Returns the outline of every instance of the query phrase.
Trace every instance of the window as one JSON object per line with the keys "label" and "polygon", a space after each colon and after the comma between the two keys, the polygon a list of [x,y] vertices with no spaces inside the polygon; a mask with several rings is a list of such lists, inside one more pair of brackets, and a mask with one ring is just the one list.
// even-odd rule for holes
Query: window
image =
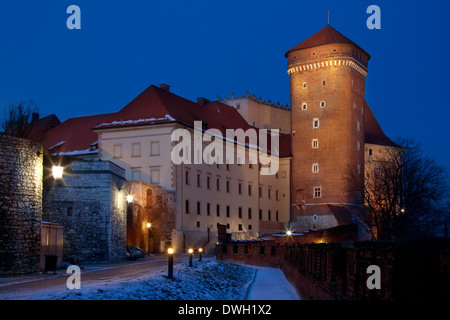
{"label": "window", "polygon": [[317,163],[313,163],[312,168],[312,172],[314,173],[318,173],[319,171],[319,164]]}
{"label": "window", "polygon": [[211,180],[210,176],[207,176],[207,189],[210,189],[210,180]]}
{"label": "window", "polygon": [[271,218],[271,210],[268,210],[268,219],[270,222]]}
{"label": "window", "polygon": [[186,171],[185,174],[185,184],[188,185],[189,185],[189,171]]}
{"label": "window", "polygon": [[360,148],[360,143],[361,142],[357,141],[357,149],[359,152]]}
{"label": "window", "polygon": [[239,224],[238,226],[238,230],[240,231],[244,230],[242,228],[242,224]]}
{"label": "window", "polygon": [[262,186],[259,186],[259,197],[262,198]]}
{"label": "window", "polygon": [[188,213],[189,213],[189,200],[186,200],[185,203],[185,212]]}
{"label": "window", "polygon": [[373,150],[371,149],[367,150],[369,151],[369,156],[372,156],[373,152]]}
{"label": "window", "polygon": [[220,206],[218,203],[216,206],[216,215],[219,216],[220,216]]}
{"label": "window", "polygon": [[248,219],[252,219],[252,209],[250,208],[248,208]]}
{"label": "window", "polygon": [[307,83],[305,82],[303,82],[302,87],[304,89],[308,88],[307,87]]}
{"label": "window", "polygon": [[226,165],[226,170],[229,171],[230,171],[230,167],[228,163]]}
{"label": "window", "polygon": [[230,217],[230,206],[227,205],[226,208],[226,216],[229,217]]}
{"label": "window", "polygon": [[150,171],[150,175],[151,183],[154,184],[159,184],[160,182],[160,169],[158,168],[151,168]]}
{"label": "window", "polygon": [[201,187],[201,175],[199,174],[197,174],[197,187]]}
{"label": "window", "polygon": [[154,141],[152,142],[151,143],[150,148],[151,150],[150,155],[152,156],[156,156],[160,155],[159,141],[158,143],[158,141]]}
{"label": "window", "polygon": [[201,214],[201,206],[200,202],[197,202],[197,214]]}
{"label": "window", "polygon": [[132,157],[139,157],[141,156],[141,152],[140,143],[133,143],[132,146]]}
{"label": "window", "polygon": [[216,183],[216,187],[217,191],[220,191],[220,178],[217,178]]}
{"label": "window", "polygon": [[357,131],[360,131],[360,123],[361,122],[357,121]]}
{"label": "window", "polygon": [[229,192],[230,192],[230,182],[228,179],[226,182],[226,191]]}
{"label": "window", "polygon": [[238,183],[238,193],[241,194],[242,194],[242,183]]}
{"label": "window", "polygon": [[276,221],[279,221],[279,213],[280,212],[276,211]]}
{"label": "window", "polygon": [[207,203],[207,215],[210,215],[210,203]]}
{"label": "window", "polygon": [[238,217],[241,218],[242,218],[242,207],[239,207],[238,210]]}
{"label": "window", "polygon": [[313,121],[313,128],[318,128],[319,126],[319,119],[318,118],[314,118]]}
{"label": "window", "polygon": [[199,229],[200,227],[200,221],[196,221],[198,222],[196,224]]}
{"label": "window", "polygon": [[276,192],[276,200],[279,200],[279,193],[277,189]]}
{"label": "window", "polygon": [[240,109],[240,104],[237,104],[236,107],[236,109]]}
{"label": "window", "polygon": [[122,156],[122,145],[114,145],[113,148],[113,157],[116,158],[121,158]]}
{"label": "window", "polygon": [[252,194],[252,186],[250,183],[248,186],[248,195],[251,196]]}
{"label": "window", "polygon": [[228,222],[226,225],[226,229],[230,229],[230,224]]}
{"label": "window", "polygon": [[307,110],[307,103],[302,103],[302,110]]}
{"label": "window", "polygon": [[248,225],[248,230],[252,230],[252,225]]}
{"label": "window", "polygon": [[324,79],[322,84],[325,85],[326,85],[326,81]]}
{"label": "window", "polygon": [[271,188],[268,188],[268,199],[271,199]]}
{"label": "window", "polygon": [[260,209],[259,212],[259,220],[262,220],[262,209]]}
{"label": "window", "polygon": [[317,215],[313,215],[313,221],[317,221]]}
{"label": "window", "polygon": [[72,216],[73,214],[73,207],[68,207],[67,210],[67,216]]}
{"label": "window", "polygon": [[325,101],[321,101],[320,104],[321,108],[324,108],[326,104],[325,105]]}
{"label": "window", "polygon": [[141,179],[141,173],[140,168],[131,168],[132,172],[132,176],[131,180],[138,181],[142,180]]}
{"label": "window", "polygon": [[321,198],[321,187],[314,187],[313,190],[313,197],[316,198]]}
{"label": "window", "polygon": [[319,144],[318,139],[312,139],[312,148],[316,149],[317,147],[318,149]]}

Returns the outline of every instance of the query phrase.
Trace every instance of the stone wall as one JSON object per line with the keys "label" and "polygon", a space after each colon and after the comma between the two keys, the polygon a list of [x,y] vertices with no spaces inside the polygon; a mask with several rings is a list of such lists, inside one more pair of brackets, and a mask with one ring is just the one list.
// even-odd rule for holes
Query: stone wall
{"label": "stone wall", "polygon": [[42,184],[43,164],[42,147],[38,143],[27,140],[0,134],[0,274],[17,274],[34,273],[39,271],[40,245],[42,210]]}
{"label": "stone wall", "polygon": [[[97,160],[86,160],[63,158],[64,172],[63,179],[56,180],[46,175],[44,182],[43,219],[50,222],[57,223],[64,226],[64,258],[84,262],[112,262],[122,260],[125,256],[126,234],[126,181],[124,177],[124,170],[110,162]],[[63,159],[52,159],[52,163],[58,163]],[[45,167],[51,167],[50,163]]]}
{"label": "stone wall", "polygon": [[[149,253],[154,253],[163,252],[172,240],[172,232],[175,227],[175,196],[173,192],[164,190],[161,186],[140,181],[130,181],[128,184],[128,193],[133,196],[133,202],[128,204],[127,215],[127,244],[138,247]],[[150,228],[147,227],[147,223],[151,224]]]}

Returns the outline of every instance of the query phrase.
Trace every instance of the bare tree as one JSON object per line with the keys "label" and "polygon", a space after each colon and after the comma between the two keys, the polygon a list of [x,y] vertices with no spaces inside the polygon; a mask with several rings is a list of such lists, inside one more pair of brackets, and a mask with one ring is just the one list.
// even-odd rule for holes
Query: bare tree
{"label": "bare tree", "polygon": [[38,110],[35,104],[31,101],[26,102],[22,101],[17,104],[10,104],[7,110],[5,110],[3,124],[2,122],[3,132],[6,134],[22,138],[27,138],[32,130],[34,124],[38,117]]}
{"label": "bare tree", "polygon": [[389,240],[404,236],[430,235],[431,231],[448,222],[448,194],[447,177],[444,168],[438,165],[435,159],[423,155],[420,145],[409,139],[402,138],[397,141],[398,147],[384,147],[382,155],[366,163],[364,178],[354,170],[349,170],[348,179],[352,188],[360,193],[365,205],[365,211],[362,215],[366,223],[372,231],[375,238],[379,240]]}

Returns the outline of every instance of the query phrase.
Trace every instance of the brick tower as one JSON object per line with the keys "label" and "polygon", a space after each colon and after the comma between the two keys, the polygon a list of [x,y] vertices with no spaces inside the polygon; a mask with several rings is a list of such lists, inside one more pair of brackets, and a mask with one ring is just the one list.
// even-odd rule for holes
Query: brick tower
{"label": "brick tower", "polygon": [[360,200],[356,192],[349,189],[347,180],[348,170],[355,170],[361,174],[364,172],[364,119],[365,85],[369,55],[356,44],[328,25],[324,28],[292,49],[286,52],[288,73],[290,77],[292,141],[291,218],[295,230],[300,231],[312,228],[324,228],[344,224],[349,221],[351,208],[360,205]]}

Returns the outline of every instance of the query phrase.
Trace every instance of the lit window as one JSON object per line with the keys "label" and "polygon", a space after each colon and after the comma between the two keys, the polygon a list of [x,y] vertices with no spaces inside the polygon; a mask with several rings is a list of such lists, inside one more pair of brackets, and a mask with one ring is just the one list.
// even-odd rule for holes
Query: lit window
{"label": "lit window", "polygon": [[312,148],[316,149],[317,147],[318,149],[319,144],[318,139],[312,139]]}
{"label": "lit window", "polygon": [[314,187],[313,190],[313,197],[316,198],[321,198],[321,187]]}
{"label": "lit window", "polygon": [[319,119],[318,118],[314,118],[313,121],[313,128],[318,128],[319,126]]}
{"label": "lit window", "polygon": [[312,172],[314,173],[318,173],[319,171],[319,164],[317,163],[313,163],[312,168]]}

